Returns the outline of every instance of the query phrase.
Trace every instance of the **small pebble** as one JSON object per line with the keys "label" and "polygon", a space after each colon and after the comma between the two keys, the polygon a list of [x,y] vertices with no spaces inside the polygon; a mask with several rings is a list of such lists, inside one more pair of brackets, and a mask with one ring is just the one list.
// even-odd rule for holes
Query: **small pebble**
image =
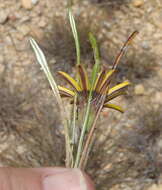
{"label": "small pebble", "polygon": [[5,11],[1,10],[0,13],[0,24],[3,24],[7,21],[8,15]]}
{"label": "small pebble", "polygon": [[143,85],[142,84],[138,84],[137,86],[136,84],[134,91],[136,95],[143,95],[145,93],[145,89]]}
{"label": "small pebble", "polygon": [[46,21],[42,19],[42,21],[41,19],[38,25],[40,26],[38,27],[44,28],[47,24],[47,22]]}
{"label": "small pebble", "polygon": [[162,92],[156,92],[154,97],[154,101],[159,104],[162,104]]}
{"label": "small pebble", "polygon": [[145,41],[141,42],[141,45],[143,49],[147,50],[151,49],[150,48],[148,41]]}
{"label": "small pebble", "polygon": [[33,5],[37,4],[38,0],[21,0],[22,4],[22,7],[28,10],[32,9]]}
{"label": "small pebble", "polygon": [[144,1],[142,0],[134,0],[133,3],[134,7],[138,7],[137,8],[141,7],[144,3]]}
{"label": "small pebble", "polygon": [[32,0],[32,4],[34,4],[34,5],[38,3],[38,0]]}
{"label": "small pebble", "polygon": [[25,36],[30,32],[30,28],[26,25],[25,24],[18,26],[17,29],[23,36]]}
{"label": "small pebble", "polygon": [[30,10],[32,7],[32,0],[21,0],[22,4],[22,7],[28,10]]}

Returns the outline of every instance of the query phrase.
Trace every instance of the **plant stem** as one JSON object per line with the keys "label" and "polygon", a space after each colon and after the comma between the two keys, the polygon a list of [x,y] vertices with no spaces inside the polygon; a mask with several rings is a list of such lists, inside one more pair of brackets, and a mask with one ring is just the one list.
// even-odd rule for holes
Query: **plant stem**
{"label": "plant stem", "polygon": [[97,74],[99,70],[100,59],[99,56],[99,52],[96,40],[92,33],[89,34],[89,39],[92,46],[94,52],[95,64],[93,68],[91,82],[91,88],[89,94],[88,102],[87,104],[85,116],[84,121],[81,132],[81,135],[79,141],[77,153],[74,167],[79,167],[80,163],[80,159],[82,155],[82,151],[83,143],[86,131],[86,130],[92,126],[89,127],[88,124],[89,119],[91,112],[90,114],[91,104],[93,89],[97,76]]}
{"label": "plant stem", "polygon": [[75,163],[74,168],[78,168],[79,166],[80,158],[82,153],[82,149],[83,143],[84,138],[87,127],[88,122],[89,118],[90,109],[91,105],[91,99],[89,99],[86,110],[84,121],[81,132],[81,135],[79,141],[77,152]]}
{"label": "plant stem", "polygon": [[87,160],[89,154],[88,151],[88,147],[90,146],[92,138],[94,134],[94,129],[95,131],[97,121],[100,113],[103,107],[103,106],[105,99],[106,96],[104,95],[102,98],[102,100],[100,106],[98,110],[95,118],[88,134],[88,136],[86,140],[86,141],[82,154],[79,165],[80,168],[82,168],[83,164],[85,167],[86,163],[84,165],[84,161],[88,161]]}

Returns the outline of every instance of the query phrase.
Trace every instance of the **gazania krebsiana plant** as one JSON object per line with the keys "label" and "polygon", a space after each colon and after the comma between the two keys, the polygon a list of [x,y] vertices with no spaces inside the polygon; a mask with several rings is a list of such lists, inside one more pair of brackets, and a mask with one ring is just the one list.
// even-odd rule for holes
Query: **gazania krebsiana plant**
{"label": "gazania krebsiana plant", "polygon": [[[47,62],[43,53],[33,38],[30,39],[30,42],[35,52],[37,59],[43,70],[50,84],[54,94],[59,107],[62,118],[62,123],[64,126],[65,131],[66,153],[66,167],[79,167],[83,169],[85,168],[88,158],[90,150],[94,140],[94,132],[96,128],[96,123],[99,116],[101,110],[105,107],[114,109],[123,113],[123,109],[119,106],[109,103],[113,99],[125,93],[126,87],[130,85],[130,81],[125,81],[115,86],[111,87],[111,82],[117,66],[121,58],[124,53],[126,48],[137,33],[136,31],[130,36],[121,49],[115,60],[113,64],[112,69],[99,71],[99,57],[97,45],[95,40],[92,35],[90,38],[91,44],[94,52],[95,64],[92,71],[92,75],[90,80],[87,73],[83,66],[80,63],[80,52],[78,38],[75,26],[75,22],[71,12],[69,12],[73,34],[76,42],[77,56],[77,69],[78,75],[76,80],[66,73],[61,71],[58,73],[71,85],[71,89],[57,85],[48,67]],[[69,119],[67,116],[63,105],[60,96],[67,97],[71,98],[74,104],[73,111],[73,115],[69,123]],[[84,117],[79,130],[76,126],[75,121],[77,119],[76,114],[76,104],[77,107],[85,105],[85,112]],[[94,116],[91,111],[93,107],[96,113]],[[76,135],[78,132],[79,131],[79,135]]]}
{"label": "gazania krebsiana plant", "polygon": [[[104,69],[106,70],[99,71],[99,57],[97,45],[94,37],[90,35],[90,40],[94,53],[95,60],[95,64],[92,71],[92,75],[90,79],[89,78],[87,72],[81,64],[77,64],[77,80],[73,79],[70,75],[62,71],[58,72],[65,81],[70,85],[72,89],[67,88],[62,86],[58,86],[59,93],[63,97],[67,97],[72,98],[73,103],[79,107],[83,107],[85,105],[86,110],[85,112],[85,116],[82,123],[81,130],[80,134],[78,135],[79,139],[77,145],[77,149],[76,158],[74,155],[74,164],[71,165],[75,167],[85,168],[89,154],[90,148],[93,142],[94,131],[96,127],[96,123],[98,118],[101,111],[104,107],[114,109],[123,113],[123,109],[119,106],[109,103],[113,99],[119,96],[124,94],[126,87],[130,85],[130,81],[125,81],[115,86],[111,87],[112,78],[116,70],[118,64],[127,47],[138,32],[134,31],[130,36],[125,43],[121,49],[115,60],[111,69],[110,70]],[[74,132],[72,136],[75,136],[75,124],[73,128]],[[75,144],[73,140],[72,146]],[[92,110],[96,112],[91,113]],[[75,122],[75,115],[74,117],[73,117]]]}
{"label": "gazania krebsiana plant", "polygon": [[60,71],[58,72],[61,77],[66,80],[68,84],[72,87],[72,90],[69,89],[61,86],[58,86],[59,91],[62,97],[66,97],[73,98],[77,93],[78,99],[78,103],[79,105],[83,105],[87,103],[89,97],[89,93],[92,88],[92,97],[91,102],[97,110],[100,105],[100,101],[102,96],[105,96],[103,107],[108,108],[114,109],[118,111],[123,112],[123,110],[121,107],[114,104],[109,103],[111,100],[119,96],[124,94],[126,87],[131,84],[130,83],[129,81],[125,81],[115,86],[110,88],[110,85],[111,81],[116,69],[104,70],[99,73],[93,87],[91,81],[89,80],[88,75],[86,71],[82,65],[78,65],[77,68],[79,78],[78,82],[69,75],[67,73]]}
{"label": "gazania krebsiana plant", "polygon": [[[31,38],[30,41],[36,55],[38,62],[41,66],[52,88],[58,107],[59,105],[61,120],[64,127],[65,134],[66,150],[66,167],[78,167],[84,169],[86,165],[88,158],[93,142],[95,139],[95,132],[97,120],[101,111],[104,107],[111,108],[121,112],[124,110],[119,106],[109,103],[113,99],[125,93],[126,87],[130,85],[130,81],[125,81],[112,87],[111,84],[112,78],[116,70],[118,64],[127,47],[137,33],[136,31],[132,33],[121,49],[115,60],[113,64],[112,69],[99,71],[100,65],[100,60],[99,53],[96,40],[93,35],[88,36],[93,49],[95,62],[92,72],[92,76],[89,78],[87,73],[83,66],[80,63],[80,49],[79,40],[75,23],[71,10],[69,10],[69,18],[75,42],[76,47],[77,59],[77,71],[78,75],[76,80],[66,73],[62,71],[58,72],[68,83],[71,87],[70,89],[57,85],[51,73],[49,68],[45,57],[43,53],[37,44],[34,39]],[[60,95],[63,97],[67,97],[71,98],[74,105],[72,111],[72,117],[68,117],[64,108]],[[83,107],[87,108],[83,110],[83,119],[81,116],[81,123],[77,116],[76,111],[77,111],[76,107],[80,108]],[[82,112],[77,114],[82,116]],[[77,119],[79,122],[76,124]]]}
{"label": "gazania krebsiana plant", "polygon": [[124,94],[125,92],[126,87],[130,85],[130,81],[125,81],[113,87],[111,87],[111,83],[112,77],[114,74],[116,70],[118,64],[121,58],[124,53],[126,48],[132,40],[137,34],[139,32],[135,31],[129,37],[121,49],[115,60],[113,64],[112,69],[108,70],[104,70],[99,73],[95,80],[92,84],[92,80],[89,80],[88,76],[86,71],[82,65],[77,65],[77,69],[79,78],[79,80],[76,80],[66,73],[62,71],[57,72],[68,82],[72,88],[72,90],[69,89],[65,87],[59,86],[58,87],[61,96],[64,97],[74,98],[77,93],[78,97],[78,104],[83,105],[88,102],[89,97],[89,93],[92,92],[91,102],[97,110],[97,112],[99,108],[105,108],[103,107],[114,109],[123,113],[124,112],[122,108],[121,107],[114,104],[109,103],[111,100],[119,96]]}

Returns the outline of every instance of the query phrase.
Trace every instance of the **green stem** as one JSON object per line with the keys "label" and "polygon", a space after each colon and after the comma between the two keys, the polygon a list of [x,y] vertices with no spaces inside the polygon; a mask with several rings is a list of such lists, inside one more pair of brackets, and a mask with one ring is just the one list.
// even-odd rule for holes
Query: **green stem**
{"label": "green stem", "polygon": [[75,163],[74,168],[78,168],[79,164],[82,151],[83,143],[84,138],[87,127],[88,122],[89,118],[90,109],[91,105],[91,100],[89,97],[89,99],[86,111],[84,122],[82,127],[81,134],[79,141],[77,153]]}

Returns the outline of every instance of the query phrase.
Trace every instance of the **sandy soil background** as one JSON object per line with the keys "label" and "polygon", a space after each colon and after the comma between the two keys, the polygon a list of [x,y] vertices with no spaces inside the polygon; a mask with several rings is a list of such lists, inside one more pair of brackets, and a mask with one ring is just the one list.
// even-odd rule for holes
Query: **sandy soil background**
{"label": "sandy soil background", "polygon": [[[93,64],[93,57],[91,48],[87,39],[88,32],[93,31],[99,41],[103,67],[110,67],[121,46],[128,37],[133,31],[137,30],[140,32],[134,41],[123,58],[119,67],[115,82],[120,82],[128,78],[132,83],[127,95],[116,100],[127,111],[122,115],[114,111],[110,111],[105,110],[102,114],[99,124],[97,139],[88,166],[87,171],[95,181],[98,189],[105,190],[109,189],[114,190],[150,190],[161,189],[162,157],[162,107],[162,15],[162,0],[74,0],[72,9],[75,16],[80,37],[82,56],[82,61],[90,72]],[[64,140],[62,134],[62,128],[56,106],[48,83],[39,67],[29,44],[29,36],[34,37],[44,51],[48,60],[51,70],[60,83],[57,73],[60,69],[69,73],[75,73],[75,48],[67,16],[67,1],[63,0],[11,0],[0,1],[0,87],[0,166],[28,167],[64,165]]]}

